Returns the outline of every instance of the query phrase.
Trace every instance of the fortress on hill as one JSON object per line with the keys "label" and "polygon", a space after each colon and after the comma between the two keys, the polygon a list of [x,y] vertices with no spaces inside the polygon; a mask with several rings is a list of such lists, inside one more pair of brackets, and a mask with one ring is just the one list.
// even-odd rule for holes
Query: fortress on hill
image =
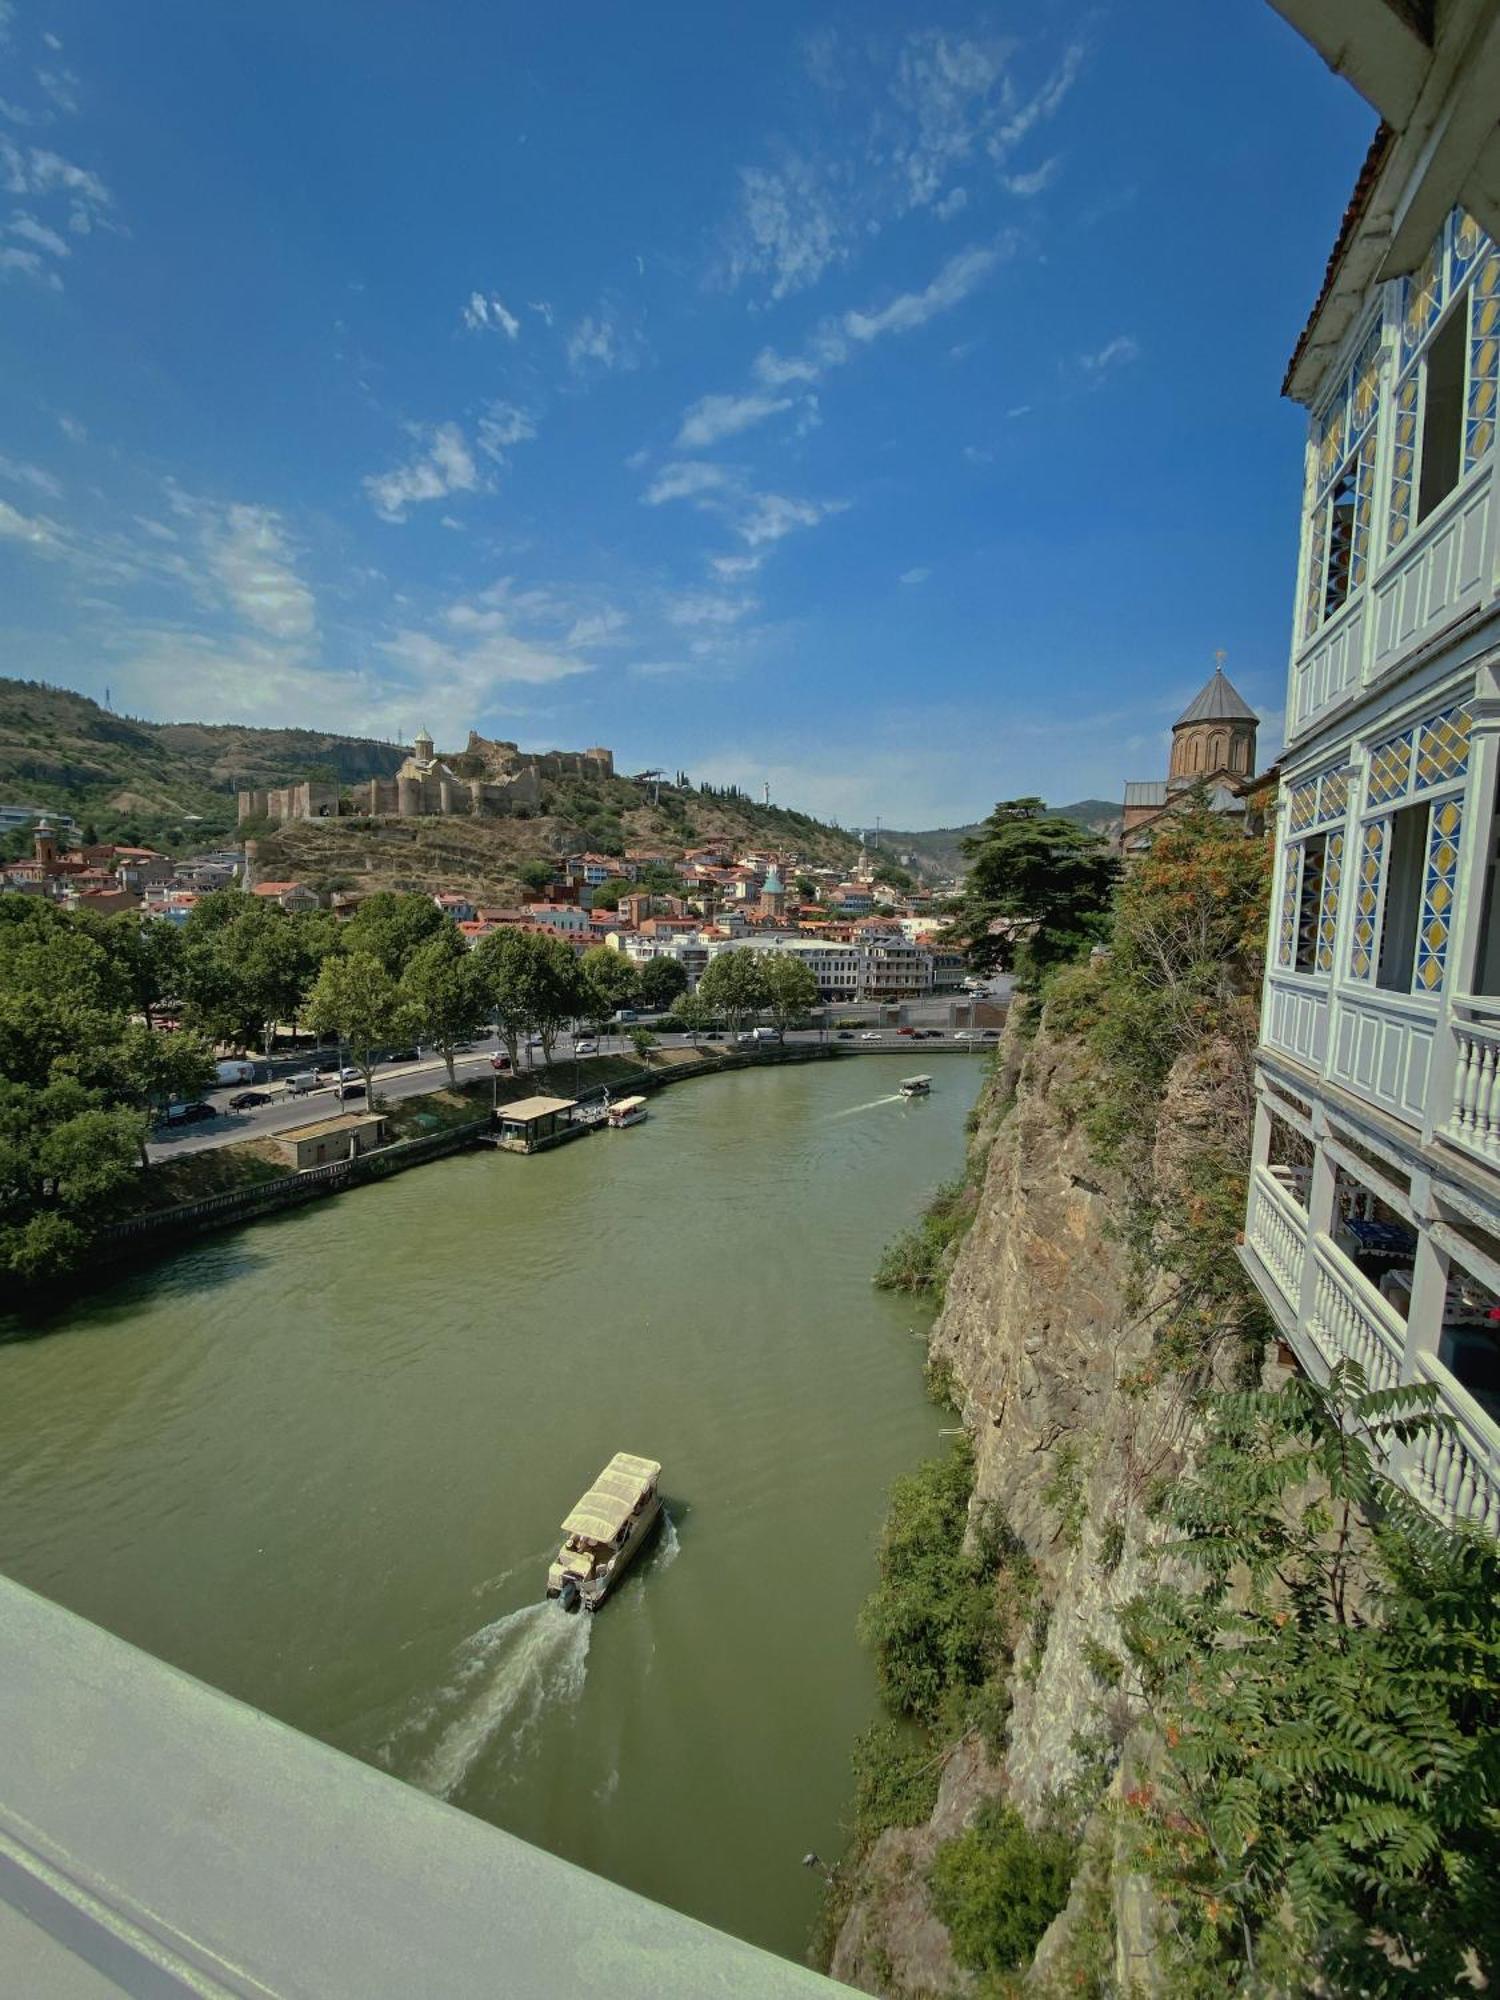
{"label": "fortress on hill", "polygon": [[332,782],[308,781],[283,787],[240,791],[237,798],[240,821],[262,816],[273,822],[345,816],[385,816],[408,817],[501,814],[541,807],[541,781],[572,776],[607,778],[615,773],[612,750],[600,746],[577,752],[523,753],[514,742],[488,740],[471,730],[465,750],[443,759],[436,754],[432,737],[424,730],[417,734],[410,753],[393,777],[376,777],[346,788]]}

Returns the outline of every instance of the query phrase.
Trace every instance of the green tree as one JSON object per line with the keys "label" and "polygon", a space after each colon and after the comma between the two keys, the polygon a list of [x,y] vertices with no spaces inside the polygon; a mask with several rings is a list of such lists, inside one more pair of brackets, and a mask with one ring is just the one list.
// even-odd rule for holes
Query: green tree
{"label": "green tree", "polygon": [[458,1044],[469,1039],[486,1017],[487,998],[479,968],[460,934],[448,923],[444,928],[416,947],[407,960],[399,983],[417,1033],[443,1056],[450,1089],[456,1086],[454,1054]]}
{"label": "green tree", "polygon": [[705,1006],[722,1016],[730,1032],[737,1033],[746,1019],[752,1017],[768,1004],[768,994],[760,963],[760,954],[750,949],[730,948],[719,952],[710,959],[699,981],[698,992]]}
{"label": "green tree", "polygon": [[71,1073],[92,1090],[105,1106],[141,1113],[139,1159],[143,1169],[150,1164],[146,1144],[149,1123],[163,1114],[170,1103],[190,1101],[213,1087],[217,1075],[213,1054],[204,1037],[188,1031],[169,1033],[154,1031],[142,1022],[115,1020],[108,1038],[103,1035],[54,1064],[54,1074]]}
{"label": "green tree", "polygon": [[545,1055],[550,1062],[551,1048],[563,1024],[586,1010],[586,998],[577,962],[567,944],[539,933],[507,926],[482,939],[475,953],[482,992],[494,1013],[514,1069],[518,1069],[523,1038],[534,1032],[542,1037]]}
{"label": "green tree", "polygon": [[666,1011],[686,992],[689,983],[687,971],[679,960],[669,957],[659,957],[647,961],[639,970],[638,984],[640,1004],[653,1011]]}
{"label": "green tree", "polygon": [[551,864],[540,860],[531,860],[521,864],[516,876],[523,888],[538,893],[545,891],[554,879],[555,869]]}
{"label": "green tree", "polygon": [[804,902],[812,902],[816,900],[818,895],[818,884],[812,876],[805,874],[799,874],[795,879],[795,888],[800,899]]}
{"label": "green tree", "polygon": [[299,923],[274,904],[234,891],[218,891],[196,904],[185,927],[181,982],[193,1022],[213,1039],[241,1046],[259,1046],[270,1056],[278,1023],[296,1018],[315,968]]}
{"label": "green tree", "polygon": [[307,999],[305,1013],[309,1025],[319,1034],[334,1034],[346,1046],[364,1081],[368,1102],[374,1103],[374,1067],[379,1049],[410,1031],[410,1006],[400,987],[377,956],[367,951],[355,951],[326,959]]}
{"label": "green tree", "polygon": [[760,963],[769,1009],[775,1024],[782,1033],[818,1006],[820,995],[816,976],[803,959],[791,952],[773,951],[761,956]]}
{"label": "green tree", "polygon": [[[1024,798],[999,802],[980,829],[960,843],[970,863],[951,936],[967,951],[973,963],[984,971],[1014,963],[1027,982],[1081,953],[1107,935],[1109,907],[1118,867],[1101,837],[1073,821],[1048,813],[1040,798]],[[1014,949],[1006,936],[991,933],[997,919],[1030,927],[1024,945]]]}
{"label": "green tree", "polygon": [[955,1961],[973,1972],[1004,1975],[1027,1967],[1045,1931],[1069,1900],[1075,1857],[1074,1843],[1063,1833],[1045,1828],[1032,1832],[1012,1805],[994,1799],[984,1802],[961,1834],[939,1844],[929,1876],[933,1909],[947,1928]]}
{"label": "green tree", "polygon": [[644,1062],[648,1059],[650,1051],[657,1045],[657,1038],[651,1030],[643,1026],[636,1026],[628,1029],[628,1038],[637,1057]]}
{"label": "green tree", "polygon": [[591,908],[612,911],[617,910],[621,897],[634,893],[637,885],[634,881],[622,877],[610,879],[593,889],[591,893]]}
{"label": "green tree", "polygon": [[579,963],[582,986],[582,1011],[584,1018],[597,1028],[602,1028],[616,1011],[633,1007],[637,1001],[640,977],[634,964],[621,952],[607,945],[599,944],[586,951]]}
{"label": "green tree", "polygon": [[407,961],[417,948],[447,926],[449,922],[430,896],[381,891],[364,898],[342,929],[343,948],[351,953],[368,953],[377,958],[391,978],[399,978]]}
{"label": "green tree", "polygon": [[165,1002],[179,1000],[184,958],[183,936],[175,923],[158,918],[142,917],[133,912],[124,912],[104,920],[104,934],[100,941],[115,960],[129,987],[132,1003],[150,1028]]}
{"label": "green tree", "polygon": [[110,1107],[74,1078],[62,1076],[40,1088],[0,1077],[0,1267],[18,1281],[35,1282],[61,1275],[81,1261],[110,1199],[133,1180],[145,1132],[145,1116],[118,1105]]}
{"label": "green tree", "polygon": [[1142,1856],[1166,1905],[1161,1934],[1178,1963],[1173,1991],[1451,1995],[1500,1973],[1500,1548],[1487,1534],[1444,1527],[1376,1472],[1377,1457],[1434,1421],[1425,1384],[1369,1393],[1357,1367],[1340,1363],[1324,1388],[1298,1376],[1282,1389],[1213,1398],[1195,1476],[1172,1487],[1167,1506],[1181,1538],[1164,1551],[1190,1579],[1157,1582],[1128,1607],[1125,1635],[1163,1745],[1159,1779],[1131,1794]]}

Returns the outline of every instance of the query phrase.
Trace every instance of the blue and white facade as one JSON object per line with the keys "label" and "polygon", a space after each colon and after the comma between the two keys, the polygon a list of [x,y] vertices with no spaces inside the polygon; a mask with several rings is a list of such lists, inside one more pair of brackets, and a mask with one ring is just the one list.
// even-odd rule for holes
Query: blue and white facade
{"label": "blue and white facade", "polygon": [[1271,926],[1257,1065],[1257,1117],[1243,1259],[1301,1365],[1320,1378],[1341,1358],[1357,1360],[1372,1386],[1430,1381],[1451,1424],[1406,1451],[1390,1470],[1438,1512],[1500,1528],[1500,581],[1500,513],[1495,496],[1500,375],[1500,248],[1461,200],[1447,209],[1408,269],[1392,271],[1392,222],[1431,196],[1420,154],[1396,132],[1377,143],[1288,385],[1310,414]]}

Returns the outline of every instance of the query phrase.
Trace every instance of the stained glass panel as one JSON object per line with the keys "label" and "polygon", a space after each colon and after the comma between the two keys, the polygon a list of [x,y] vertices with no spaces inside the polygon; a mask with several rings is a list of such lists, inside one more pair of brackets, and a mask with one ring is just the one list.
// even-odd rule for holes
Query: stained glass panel
{"label": "stained glass panel", "polygon": [[1329,484],[1343,463],[1347,426],[1347,392],[1341,390],[1319,423],[1316,435],[1317,487],[1320,492]]}
{"label": "stained glass panel", "polygon": [[1447,951],[1453,923],[1462,817],[1461,801],[1455,797],[1435,807],[1432,812],[1413,990],[1423,994],[1438,994],[1444,982]]}
{"label": "stained glass panel", "polygon": [[1290,795],[1289,824],[1292,831],[1297,832],[1304,830],[1312,824],[1317,814],[1318,786],[1316,779],[1292,787]]}
{"label": "stained glass panel", "polygon": [[1349,409],[1351,442],[1358,440],[1370,426],[1378,409],[1381,350],[1381,327],[1377,321],[1357,359],[1352,373]]}
{"label": "stained glass panel", "polygon": [[1384,803],[1405,793],[1411,769],[1412,733],[1407,731],[1377,746],[1371,756],[1368,779],[1368,799],[1371,804]]}
{"label": "stained glass panel", "polygon": [[1343,771],[1326,773],[1321,780],[1318,818],[1320,822],[1341,819],[1346,811],[1348,792],[1348,777]]}
{"label": "stained glass panel", "polygon": [[1497,392],[1500,388],[1500,250],[1490,249],[1475,278],[1470,301],[1469,383],[1464,446],[1464,470],[1469,470],[1483,458],[1494,442],[1497,414]]}
{"label": "stained glass panel", "polygon": [[1292,967],[1295,951],[1297,894],[1301,860],[1301,849],[1299,845],[1289,845],[1284,850],[1283,864],[1284,870],[1283,890],[1278,931],[1277,962],[1283,969]]}
{"label": "stained glass panel", "polygon": [[1350,559],[1350,591],[1358,589],[1365,581],[1368,574],[1376,444],[1376,434],[1372,429],[1366,435],[1359,449],[1356,469],[1354,514]]}
{"label": "stained glass panel", "polygon": [[1361,841],[1351,956],[1351,977],[1365,981],[1370,978],[1374,962],[1376,922],[1378,916],[1384,849],[1386,821],[1380,820],[1366,825]]}
{"label": "stained glass panel", "polygon": [[1484,234],[1476,220],[1460,207],[1454,210],[1449,220],[1450,240],[1450,296],[1455,292],[1466,276],[1485,239]]}
{"label": "stained glass panel", "polygon": [[1403,311],[1401,345],[1401,367],[1405,367],[1414,355],[1437,318],[1443,298],[1443,237],[1440,232],[1416,273],[1403,281]]}
{"label": "stained glass panel", "polygon": [[1328,835],[1325,858],[1322,900],[1319,917],[1316,952],[1316,969],[1320,972],[1332,971],[1339,894],[1345,836],[1341,830]]}
{"label": "stained glass panel", "polygon": [[1388,529],[1388,546],[1393,549],[1405,540],[1411,525],[1415,468],[1419,379],[1414,369],[1400,385],[1396,397],[1392,447],[1391,493]]}
{"label": "stained glass panel", "polygon": [[1324,500],[1311,518],[1308,534],[1307,568],[1302,625],[1304,639],[1313,637],[1321,621],[1325,548],[1330,510],[1328,501]]}
{"label": "stained glass panel", "polygon": [[1415,790],[1421,791],[1463,776],[1468,766],[1472,718],[1466,706],[1458,705],[1422,722],[1417,734]]}

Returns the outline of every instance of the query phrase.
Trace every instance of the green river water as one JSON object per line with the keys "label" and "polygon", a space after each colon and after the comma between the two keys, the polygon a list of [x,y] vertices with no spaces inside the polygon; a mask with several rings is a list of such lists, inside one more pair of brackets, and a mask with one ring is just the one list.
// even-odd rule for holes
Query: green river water
{"label": "green river water", "polygon": [[[922,1309],[871,1288],[878,1251],[960,1165],[978,1063],[945,1058],[925,1102],[895,1096],[904,1058],[865,1057],[687,1083],[653,1099],[648,1123],[530,1159],[471,1153],[204,1241],[79,1303],[45,1336],[0,1344],[0,1570],[226,1691],[574,1861],[772,1949],[802,1955],[819,1891],[801,1856],[840,1852],[852,1740],[874,1711],[873,1675],[854,1633],[890,1482],[935,1447],[942,1416],[922,1394]],[[560,1520],[616,1448],[660,1458],[670,1521],[596,1619],[539,1603]]]}

